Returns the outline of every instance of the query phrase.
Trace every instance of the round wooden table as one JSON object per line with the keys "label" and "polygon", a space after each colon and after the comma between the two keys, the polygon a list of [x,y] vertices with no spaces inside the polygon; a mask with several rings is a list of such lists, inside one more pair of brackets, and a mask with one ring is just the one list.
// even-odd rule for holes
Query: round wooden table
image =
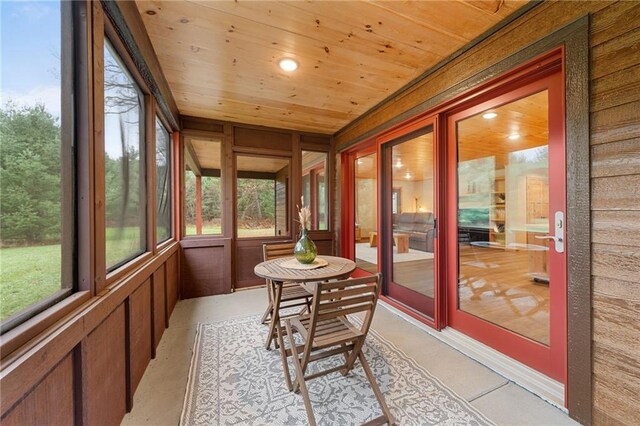
{"label": "round wooden table", "polygon": [[302,283],[309,282],[315,282],[346,277],[355,270],[356,265],[354,261],[345,258],[330,256],[317,256],[327,261],[329,265],[312,269],[301,270],[286,268],[280,265],[283,263],[291,260],[294,256],[290,256],[262,262],[255,266],[254,273],[259,277],[278,282],[298,282]]}
{"label": "round wooden table", "polygon": [[[347,278],[356,268],[355,262],[349,259],[331,256],[317,256],[329,263],[325,266],[303,270],[286,268],[280,265],[294,258],[293,255],[261,262],[253,268],[256,275],[267,280],[267,285],[273,286],[269,294],[273,294],[271,317],[265,348],[269,349],[272,336],[276,334],[283,363],[286,363],[288,354],[285,348],[279,314],[282,289],[282,284],[286,282],[309,283],[305,287],[311,294],[314,290],[307,286],[312,286],[314,282],[320,282],[335,279]],[[285,373],[285,378],[288,388],[292,390],[292,384]]]}

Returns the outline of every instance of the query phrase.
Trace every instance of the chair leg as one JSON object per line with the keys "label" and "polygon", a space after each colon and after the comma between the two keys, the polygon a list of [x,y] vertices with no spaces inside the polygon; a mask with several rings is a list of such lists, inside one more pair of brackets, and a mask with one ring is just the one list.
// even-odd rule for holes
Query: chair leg
{"label": "chair leg", "polygon": [[[282,361],[286,384],[289,391],[293,391],[293,387],[290,373],[288,365],[286,352],[286,348],[284,344],[283,333],[283,327],[277,327],[277,341],[281,355],[281,359]],[[295,343],[292,336],[289,334],[290,346],[294,347]],[[292,351],[293,354],[293,348]]]}
{"label": "chair leg", "polygon": [[395,425],[395,421],[390,411],[378,386],[374,376],[366,359],[362,351],[359,351],[358,358],[363,367],[363,368],[374,393],[386,418],[389,425]]}
{"label": "chair leg", "polygon": [[287,332],[289,339],[292,344],[291,346],[293,362],[296,370],[296,381],[300,388],[303,399],[309,423],[310,426],[316,426],[316,422],[304,378],[304,373],[300,361],[296,345],[293,339],[293,334],[289,319],[285,323]]}
{"label": "chair leg", "polygon": [[270,300],[268,306],[263,315],[261,319],[261,324],[263,325],[269,322],[269,318],[272,312],[272,308],[273,308],[271,301]]}
{"label": "chair leg", "polygon": [[274,339],[276,331],[276,324],[281,327],[279,315],[280,301],[282,289],[282,285],[275,285],[275,292],[272,309],[271,320],[267,337],[265,344],[265,348],[268,350],[270,349],[271,343]]}

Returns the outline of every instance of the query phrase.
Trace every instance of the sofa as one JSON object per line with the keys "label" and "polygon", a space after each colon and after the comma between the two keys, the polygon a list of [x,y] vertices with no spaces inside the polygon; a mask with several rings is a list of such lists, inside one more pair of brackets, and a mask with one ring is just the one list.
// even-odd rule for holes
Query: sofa
{"label": "sofa", "polygon": [[408,212],[395,215],[393,228],[395,233],[402,233],[409,234],[409,248],[432,253],[434,245],[434,221],[432,212]]}

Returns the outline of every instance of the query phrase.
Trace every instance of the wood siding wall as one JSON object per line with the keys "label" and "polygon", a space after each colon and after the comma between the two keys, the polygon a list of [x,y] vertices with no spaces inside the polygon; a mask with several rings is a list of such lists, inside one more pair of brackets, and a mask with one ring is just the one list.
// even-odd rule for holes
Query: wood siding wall
{"label": "wood siding wall", "polygon": [[2,391],[0,398],[2,410],[1,424],[6,425],[47,424],[57,425],[86,424],[118,425],[132,405],[133,396],[145,370],[155,352],[175,305],[165,295],[177,295],[178,285],[177,259],[179,246],[174,242],[138,269],[89,300],[75,311],[53,325],[2,361],[1,385]]}
{"label": "wood siding wall", "polygon": [[378,133],[390,125],[419,113],[426,100],[438,98],[445,90],[486,69],[563,26],[586,14],[590,14],[590,128],[591,162],[593,355],[593,422],[597,424],[634,424],[640,416],[640,328],[637,321],[640,308],[640,14],[640,2],[616,2],[593,1],[589,2],[545,2],[484,40],[447,64],[383,103],[336,134],[337,150]]}

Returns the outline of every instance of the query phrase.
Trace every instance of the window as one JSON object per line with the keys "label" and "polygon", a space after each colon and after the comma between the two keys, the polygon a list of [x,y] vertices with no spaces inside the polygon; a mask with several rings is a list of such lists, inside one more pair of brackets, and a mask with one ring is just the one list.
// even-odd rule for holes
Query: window
{"label": "window", "polygon": [[221,164],[221,139],[212,140],[185,138],[185,211],[186,235],[218,235],[222,233],[222,212],[223,208],[222,199]]}
{"label": "window", "polygon": [[302,151],[302,192],[305,204],[311,208],[312,216],[312,224],[311,229],[316,230],[328,230],[328,187],[326,178],[327,162],[328,154],[323,152]]}
{"label": "window", "polygon": [[0,241],[0,321],[3,332],[50,306],[71,293],[73,285],[74,215],[73,192],[74,185],[72,117],[73,109],[71,102],[73,90],[71,86],[73,42],[72,44],[71,2],[49,2],[35,6],[20,2],[2,2],[0,9],[1,46],[0,113]]}
{"label": "window", "polygon": [[108,270],[112,270],[137,256],[146,250],[145,228],[146,224],[144,127],[143,96],[139,88],[112,46],[105,39],[104,59],[105,169],[106,245],[106,262]]}
{"label": "window", "polygon": [[172,218],[171,209],[171,150],[170,135],[159,119],[156,117],[156,231],[156,240],[158,244],[169,239],[172,234],[172,227],[171,222]]}
{"label": "window", "polygon": [[237,237],[264,237],[289,236],[289,189],[290,163],[288,159],[272,157],[263,157],[238,155],[236,159],[237,175],[236,201],[237,205]]}

